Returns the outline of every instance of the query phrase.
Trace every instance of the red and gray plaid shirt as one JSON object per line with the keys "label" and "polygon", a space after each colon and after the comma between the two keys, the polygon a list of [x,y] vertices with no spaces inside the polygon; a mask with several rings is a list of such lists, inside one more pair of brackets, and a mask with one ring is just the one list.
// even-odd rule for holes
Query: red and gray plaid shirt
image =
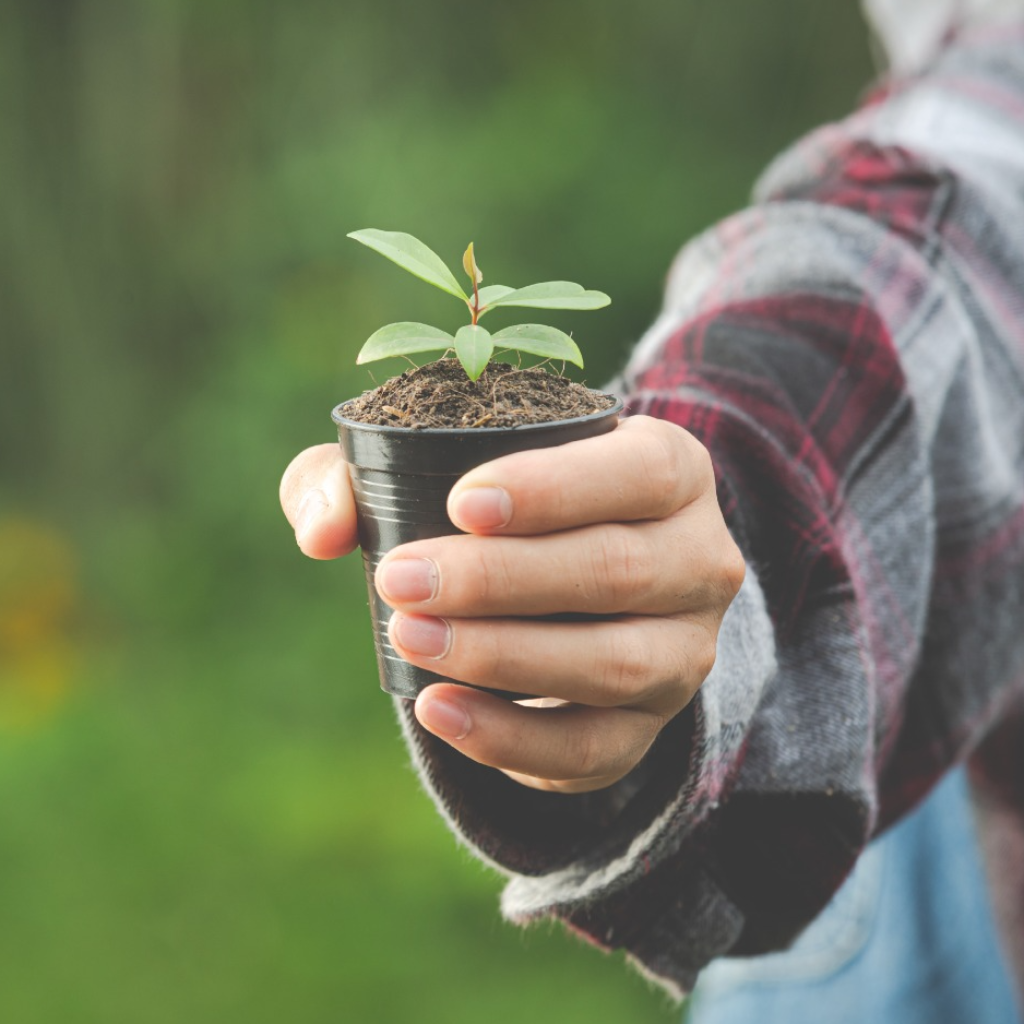
{"label": "red and gray plaid shirt", "polygon": [[1024,271],[1024,23],[1024,18],[945,34],[945,46],[914,73],[892,78],[853,117],[812,134],[768,169],[751,208],[727,220],[685,248],[672,268],[663,313],[639,345],[622,381],[630,410],[668,419],[690,429],[710,449],[719,474],[721,505],[752,571],[723,624],[717,664],[691,705],[662,734],[638,777],[590,798],[536,793],[464,758],[418,729],[405,707],[402,716],[415,758],[442,811],[477,854],[510,874],[502,909],[515,921],[554,915],[605,947],[623,948],[670,990],[684,992],[713,956],[756,953],[785,946],[825,905],[870,840],[920,801],[949,767],[970,757],[989,848],[1003,850],[1003,899],[1007,944],[1019,967],[1024,959]]}

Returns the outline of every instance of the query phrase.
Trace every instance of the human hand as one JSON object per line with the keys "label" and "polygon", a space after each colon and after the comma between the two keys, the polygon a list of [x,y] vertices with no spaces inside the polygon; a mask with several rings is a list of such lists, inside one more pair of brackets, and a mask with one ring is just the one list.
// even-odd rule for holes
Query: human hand
{"label": "human hand", "polygon": [[[557,447],[513,454],[475,468],[460,479],[448,498],[449,517],[465,534],[413,542],[392,550],[378,565],[377,590],[395,612],[390,625],[390,641],[408,662],[457,681],[556,699],[558,706],[525,706],[454,682],[431,685],[416,698],[415,715],[424,727],[472,759],[501,770],[524,785],[557,792],[584,792],[609,786],[635,768],[665,725],[690,702],[713,664],[719,623],[744,578],[744,562],[723,521],[707,450],[681,427],[636,415],[605,435]],[[303,552],[316,559],[347,554],[356,545],[355,510],[346,468],[337,445],[322,445],[305,451],[290,464],[281,484],[281,502]],[[571,622],[540,618],[570,614],[594,616]]]}

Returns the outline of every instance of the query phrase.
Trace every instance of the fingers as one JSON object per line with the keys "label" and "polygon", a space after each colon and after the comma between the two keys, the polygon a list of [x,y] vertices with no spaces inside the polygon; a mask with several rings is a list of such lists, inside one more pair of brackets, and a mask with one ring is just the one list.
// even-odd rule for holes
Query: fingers
{"label": "fingers", "polygon": [[[708,453],[690,434],[672,424],[633,416],[609,434],[552,449],[513,454],[466,473],[449,495],[449,516],[466,533],[405,544],[383,558],[375,580],[380,594],[395,611],[390,628],[391,641],[402,658],[443,677],[480,686],[560,700],[559,707],[526,707],[453,682],[428,687],[417,700],[416,713],[423,725],[467,756],[501,770],[522,784],[562,792],[581,792],[610,785],[637,765],[662,727],[690,701],[712,667],[719,622],[743,579],[744,563],[721,517]],[[356,516],[347,470],[336,445],[323,445],[302,453],[285,472],[280,500],[304,553],[316,558],[336,557],[356,546]],[[564,613],[584,613],[589,618],[565,622]]]}
{"label": "fingers", "polygon": [[661,715],[641,710],[596,708],[573,705],[551,708],[524,707],[479,691],[444,683],[426,688],[416,700],[415,711],[418,720],[427,729],[475,761],[503,770],[521,783],[540,789],[562,792],[584,792],[609,786],[630,771],[642,758],[666,721]]}
{"label": "fingers", "polygon": [[453,488],[447,505],[450,518],[466,532],[525,535],[542,534],[590,524],[664,518],[713,487],[713,474],[706,450],[680,426],[647,417],[637,416],[621,421],[612,433],[554,448],[517,453],[493,461],[467,473]]}
{"label": "fingers", "polygon": [[323,444],[305,450],[293,460],[284,473],[280,487],[280,500],[283,511],[295,530],[297,543],[304,554],[317,559],[332,559],[348,553],[356,546],[356,514],[347,468],[337,444]]}
{"label": "fingers", "polygon": [[389,638],[401,657],[440,676],[488,688],[537,695],[598,707],[638,708],[670,718],[688,703],[714,664],[717,623],[698,617],[631,617],[581,622],[471,619],[453,620],[395,613],[389,627]]}
{"label": "fingers", "polygon": [[[712,507],[690,508],[664,521],[598,525],[540,537],[456,536],[406,544],[385,556],[376,570],[377,592],[393,608],[433,615],[462,617],[539,616],[568,612],[609,615],[619,613],[670,614],[711,603],[709,589],[717,579],[719,550],[704,539],[717,528]],[[732,545],[726,531],[720,527],[722,543]]]}

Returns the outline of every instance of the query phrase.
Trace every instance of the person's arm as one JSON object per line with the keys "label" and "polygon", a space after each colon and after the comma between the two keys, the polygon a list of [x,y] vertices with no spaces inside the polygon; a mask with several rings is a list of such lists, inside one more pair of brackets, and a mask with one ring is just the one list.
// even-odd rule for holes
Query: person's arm
{"label": "person's arm", "polygon": [[[701,966],[720,953],[754,953],[786,944],[827,902],[870,837],[914,804],[1021,696],[1024,662],[1018,635],[1024,614],[1024,347],[1019,297],[1024,291],[1024,261],[1018,227],[1024,218],[1024,161],[1016,167],[1013,137],[1024,138],[1024,73],[1018,44],[1004,35],[975,50],[957,50],[920,82],[898,86],[845,125],[826,129],[774,166],[754,208],[729,220],[686,249],[673,270],[664,313],[638,350],[623,382],[630,409],[684,427],[710,450],[718,479],[719,505],[747,562],[747,578],[720,625],[717,663],[685,709],[610,772],[646,756],[614,785],[574,796],[530,789],[459,748],[469,736],[441,739],[427,730],[406,701],[397,704],[422,776],[442,811],[473,850],[511,875],[502,906],[513,920],[557,916],[601,945],[625,949],[670,990],[687,990]],[[327,515],[304,536],[309,553],[337,553],[346,546]],[[975,133],[943,132],[943,111]]]}

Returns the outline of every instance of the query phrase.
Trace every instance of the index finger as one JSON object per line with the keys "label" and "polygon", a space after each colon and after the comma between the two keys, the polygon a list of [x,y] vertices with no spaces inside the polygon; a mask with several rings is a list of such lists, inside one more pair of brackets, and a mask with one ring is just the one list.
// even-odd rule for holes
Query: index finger
{"label": "index finger", "polygon": [[714,478],[707,450],[682,427],[646,416],[635,416],[623,420],[608,434],[552,448],[515,453],[485,464],[466,473],[453,488],[448,498],[448,513],[453,522],[466,532],[481,534],[534,535],[605,522],[622,522],[666,518],[708,491],[714,495]]}

